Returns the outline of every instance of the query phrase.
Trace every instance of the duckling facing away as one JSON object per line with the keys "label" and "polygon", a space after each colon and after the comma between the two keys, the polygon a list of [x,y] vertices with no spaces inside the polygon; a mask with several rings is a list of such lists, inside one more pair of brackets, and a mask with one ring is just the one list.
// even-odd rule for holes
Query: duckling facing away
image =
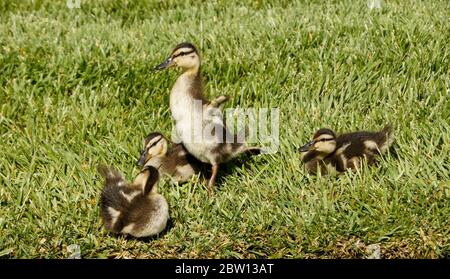
{"label": "duckling facing away", "polygon": [[121,173],[113,168],[103,165],[99,165],[98,170],[105,179],[105,184],[101,194],[100,205],[100,213],[105,225],[106,229],[115,233],[129,234],[135,237],[147,237],[156,235],[163,231],[166,226],[169,217],[168,210],[168,205],[165,198],[161,195],[157,193],[157,183],[159,179],[159,173],[157,169],[151,166],[145,166],[135,180],[131,184],[125,180]]}
{"label": "duckling facing away", "polygon": [[138,161],[137,160],[137,165],[142,166],[152,166],[159,170],[160,173],[170,176],[175,182],[182,183],[188,181],[191,177],[200,172],[204,164],[188,153],[182,144],[173,144],[169,149],[169,142],[160,132],[152,132],[144,139],[144,148]]}
{"label": "duckling facing away", "polygon": [[314,174],[320,169],[321,174],[334,173],[342,173],[348,169],[355,170],[360,166],[364,157],[365,157],[369,166],[376,162],[376,157],[386,152],[394,141],[392,125],[388,124],[379,132],[373,132],[361,131],[343,134],[336,137],[336,135],[332,130],[323,128],[317,131],[313,136],[313,140],[300,148],[299,151],[306,152],[303,156],[302,160],[305,164],[307,172]]}
{"label": "duckling facing away", "polygon": [[[219,164],[226,162],[234,158],[240,154],[248,151],[253,154],[261,152],[261,149],[256,147],[249,147],[244,143],[237,140],[238,136],[230,133],[223,122],[222,112],[214,107],[218,105],[206,100],[203,94],[200,68],[201,64],[200,56],[195,46],[190,43],[181,43],[173,49],[169,58],[155,68],[156,70],[160,70],[174,66],[180,67],[183,71],[175,83],[171,91],[170,98],[170,107],[173,119],[175,120],[175,128],[179,141],[183,143],[188,152],[201,161],[212,165],[212,174],[208,184],[208,192],[211,196],[213,187],[219,168]],[[212,131],[206,137],[204,131]],[[227,134],[227,140],[224,139]],[[211,127],[215,128],[213,131]]]}

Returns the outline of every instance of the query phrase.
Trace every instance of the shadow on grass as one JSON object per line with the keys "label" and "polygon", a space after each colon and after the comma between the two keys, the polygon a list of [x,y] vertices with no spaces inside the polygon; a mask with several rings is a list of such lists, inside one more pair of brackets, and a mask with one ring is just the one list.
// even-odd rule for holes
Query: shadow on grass
{"label": "shadow on grass", "polygon": [[[220,188],[223,183],[225,178],[229,175],[234,175],[237,171],[239,169],[249,169],[254,163],[255,165],[256,157],[263,156],[265,155],[258,155],[244,154],[235,159],[232,160],[226,163],[221,164],[220,167],[216,182],[216,188]],[[211,174],[211,170],[210,169],[206,177],[209,178]]]}
{"label": "shadow on grass", "polygon": [[[238,169],[248,169],[251,165],[255,163],[255,157],[260,156],[265,156],[263,155],[244,154],[240,156],[225,163],[220,164],[219,171],[217,177],[216,182],[214,187],[220,188],[223,183],[225,178],[229,175],[234,175]],[[200,167],[200,180],[202,184],[207,185],[212,174],[212,169],[211,165],[206,163],[202,163]],[[177,185],[178,187],[182,187],[186,185],[189,181],[181,183],[170,183],[173,185]]]}

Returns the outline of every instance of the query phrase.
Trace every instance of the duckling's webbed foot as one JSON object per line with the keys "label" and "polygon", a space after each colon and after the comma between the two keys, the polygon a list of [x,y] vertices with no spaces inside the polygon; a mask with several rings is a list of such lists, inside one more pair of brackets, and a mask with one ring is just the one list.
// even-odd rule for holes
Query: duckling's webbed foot
{"label": "duckling's webbed foot", "polygon": [[219,168],[219,164],[215,164],[213,165],[212,166],[212,174],[208,184],[208,194],[210,197],[213,196],[213,189],[216,179]]}

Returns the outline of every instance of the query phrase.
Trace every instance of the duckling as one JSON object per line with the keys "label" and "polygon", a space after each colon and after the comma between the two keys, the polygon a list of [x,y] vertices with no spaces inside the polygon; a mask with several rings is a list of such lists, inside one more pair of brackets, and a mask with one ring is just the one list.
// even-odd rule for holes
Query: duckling
{"label": "duckling", "polygon": [[157,169],[151,166],[145,166],[135,179],[131,184],[124,179],[123,175],[114,168],[99,164],[98,169],[99,173],[105,178],[105,183],[101,194],[100,205],[100,213],[105,225],[106,229],[115,233],[129,234],[135,237],[147,237],[156,235],[163,231],[166,226],[169,217],[167,201],[163,196],[157,193],[157,183],[159,179],[159,173]]}
{"label": "duckling", "polygon": [[[175,122],[175,129],[177,133],[177,137],[183,144],[189,153],[199,160],[212,166],[212,174],[208,184],[208,192],[210,196],[219,170],[219,164],[230,160],[245,152],[256,154],[260,153],[261,149],[257,147],[249,147],[244,143],[237,141],[238,135],[232,135],[223,122],[223,117],[222,112],[214,107],[203,95],[201,75],[201,61],[199,53],[193,44],[185,42],[177,45],[172,51],[170,56],[162,63],[155,68],[155,70],[160,70],[175,66],[182,69],[182,73],[176,81],[171,91],[170,98],[170,108],[172,116]],[[204,131],[209,131],[211,130],[211,135],[204,136]],[[227,134],[227,141],[223,138]],[[214,126],[214,131],[210,128]],[[201,137],[197,137],[199,132]]]}
{"label": "duckling", "polygon": [[365,157],[369,166],[376,163],[376,157],[385,153],[394,141],[392,124],[387,124],[382,131],[374,132],[361,131],[343,134],[337,136],[332,130],[324,128],[318,130],[313,136],[313,140],[300,148],[299,152],[306,152],[303,156],[302,160],[305,164],[307,172],[315,174],[319,168],[321,174],[335,173],[339,174],[349,169],[354,170],[358,168]]}
{"label": "duckling", "polygon": [[137,163],[140,166],[152,166],[158,169],[161,174],[165,174],[172,178],[175,182],[182,183],[188,181],[193,176],[197,174],[201,171],[204,164],[188,153],[182,144],[173,144],[169,149],[169,142],[160,132],[152,132],[144,139],[144,148]]}

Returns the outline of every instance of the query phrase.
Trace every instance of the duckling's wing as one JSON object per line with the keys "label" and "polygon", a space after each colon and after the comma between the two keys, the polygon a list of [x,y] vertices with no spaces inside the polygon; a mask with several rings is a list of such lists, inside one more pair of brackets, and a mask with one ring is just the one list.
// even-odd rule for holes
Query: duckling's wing
{"label": "duckling's wing", "polygon": [[164,161],[164,165],[170,166],[169,169],[173,169],[175,173],[177,165],[178,166],[183,166],[188,165],[192,167],[192,172],[196,173],[197,171],[198,173],[199,168],[203,163],[197,159],[187,151],[183,144],[177,144],[172,147],[169,151]]}
{"label": "duckling's wing", "polygon": [[182,139],[177,129],[176,130],[176,125],[173,125],[173,127],[171,135],[171,141],[175,144],[180,144],[182,143]]}
{"label": "duckling's wing", "polygon": [[225,105],[225,102],[229,100],[229,97],[225,95],[222,95],[212,100],[209,104],[211,106],[219,109],[222,110],[224,105]]}

